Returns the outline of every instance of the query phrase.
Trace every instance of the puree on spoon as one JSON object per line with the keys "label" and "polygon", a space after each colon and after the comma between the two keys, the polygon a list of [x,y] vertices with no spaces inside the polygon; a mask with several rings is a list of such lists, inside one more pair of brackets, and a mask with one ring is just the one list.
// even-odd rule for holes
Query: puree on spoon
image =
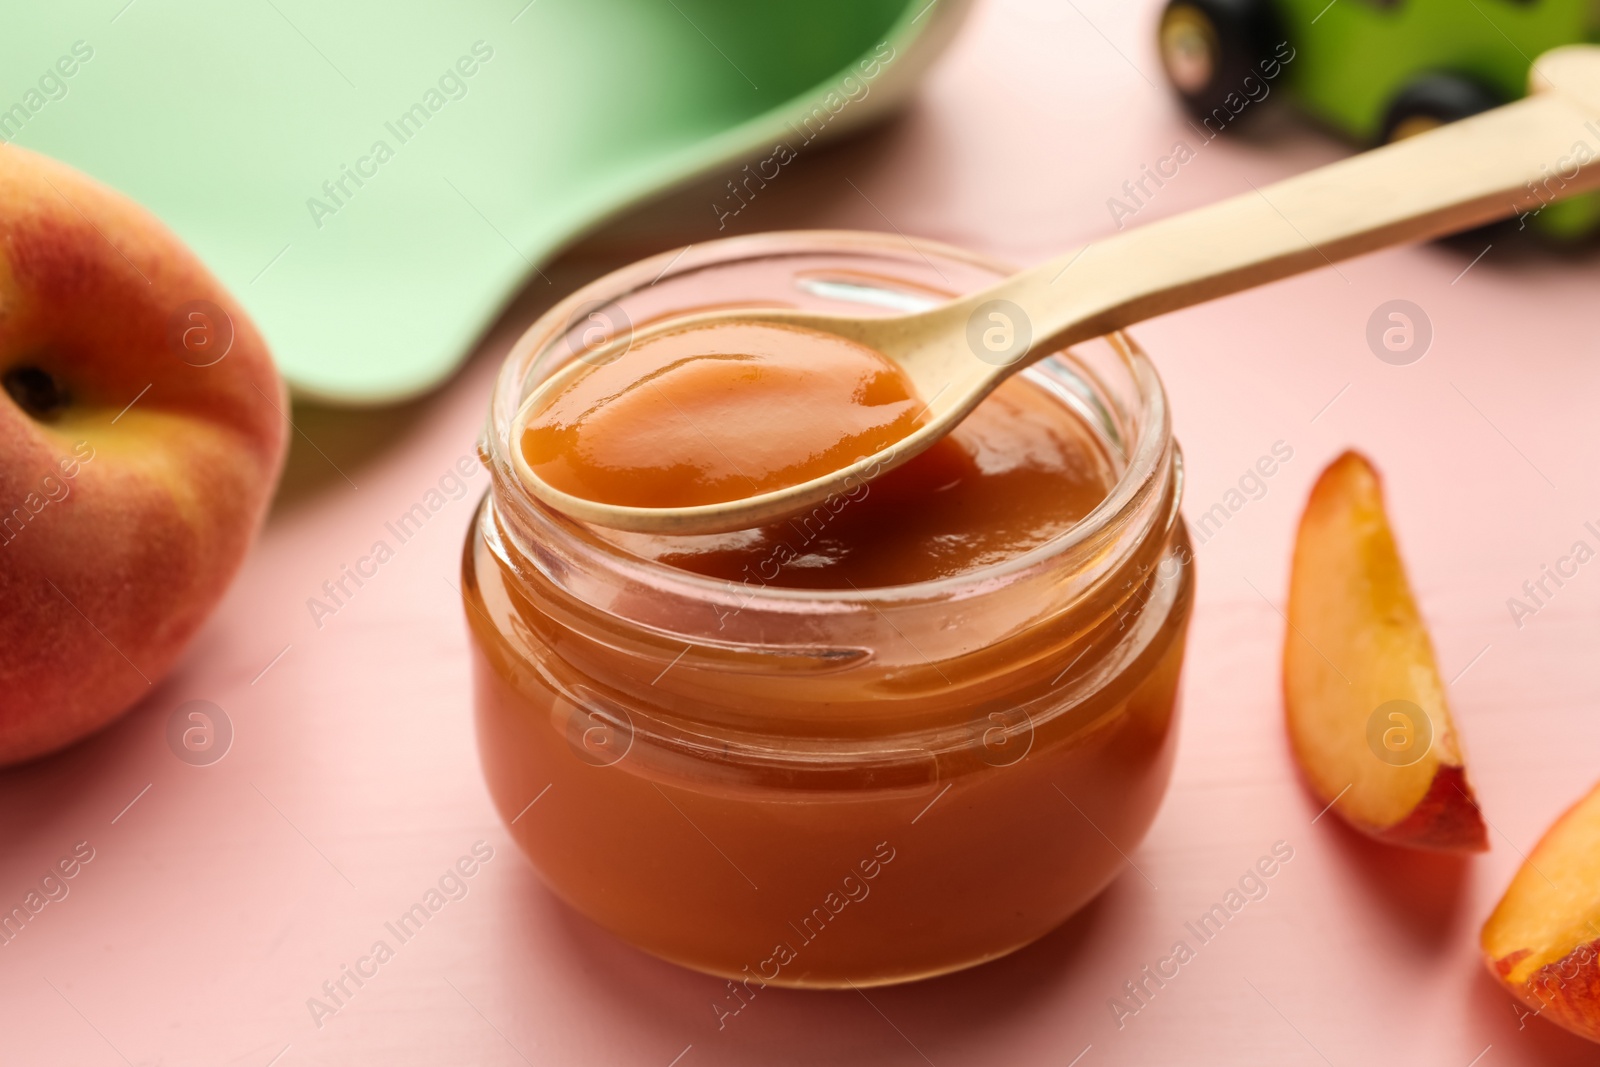
{"label": "puree on spoon", "polygon": [[915,429],[924,406],[899,368],[875,351],[840,337],[797,327],[737,322],[672,331],[642,340],[619,359],[588,371],[559,390],[530,420],[519,443],[528,466],[548,484],[572,495],[603,503],[641,507],[680,507],[719,503],[793,485],[830,472],[891,445]]}

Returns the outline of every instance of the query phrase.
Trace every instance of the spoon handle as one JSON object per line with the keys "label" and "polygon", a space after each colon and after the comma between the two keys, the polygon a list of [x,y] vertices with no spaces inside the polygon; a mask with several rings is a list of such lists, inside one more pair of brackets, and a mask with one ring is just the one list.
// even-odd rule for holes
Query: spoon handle
{"label": "spoon handle", "polygon": [[1203,208],[1120,233],[1016,276],[1001,285],[959,302],[973,311],[994,298],[1012,301],[1025,312],[1032,337],[1029,358],[1169,312],[1396,244],[1432,238],[1500,218],[1535,210],[1547,201],[1600,187],[1600,46],[1570,46],[1541,56],[1530,77],[1535,93],[1518,101]]}

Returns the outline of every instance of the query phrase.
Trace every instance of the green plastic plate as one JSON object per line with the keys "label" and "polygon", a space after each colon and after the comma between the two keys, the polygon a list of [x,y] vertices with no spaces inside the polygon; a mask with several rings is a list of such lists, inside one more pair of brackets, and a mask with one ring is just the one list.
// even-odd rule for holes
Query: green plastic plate
{"label": "green plastic plate", "polygon": [[64,160],[147,205],[196,249],[257,319],[291,385],[302,395],[349,405],[393,402],[430,389],[451,372],[494,316],[544,260],[587,228],[666,187],[815,133],[835,134],[892,108],[954,31],[968,0],[460,0],[437,4],[310,0],[107,0],[16,5],[0,44],[0,138]]}

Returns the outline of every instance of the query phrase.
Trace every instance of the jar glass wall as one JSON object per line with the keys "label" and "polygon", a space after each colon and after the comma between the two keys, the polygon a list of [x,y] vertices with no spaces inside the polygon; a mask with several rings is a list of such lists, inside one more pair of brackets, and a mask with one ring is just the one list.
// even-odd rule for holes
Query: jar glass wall
{"label": "jar glass wall", "polygon": [[1153,819],[1171,773],[1178,683],[1194,575],[1180,514],[1181,466],[1158,377],[1148,359],[1122,334],[1077,346],[1027,370],[1028,380],[1092,429],[1117,472],[1109,497],[1067,533],[1013,558],[940,580],[875,589],[805,590],[769,585],[759,564],[742,583],[714,580],[632,556],[603,534],[548,510],[523,490],[511,468],[511,420],[530,391],[609,332],[690,310],[748,304],[893,315],[988,286],[1008,270],[952,248],[882,234],[814,232],[736,238],[645,261],[598,280],[542,316],[513,348],[497,384],[482,449],[493,482],[464,547],[463,590],[473,647],[479,744],[489,787],[503,818],[550,888],[575,908],[640,948],[684,965],[755,985],[861,986],[926,977],[996,958],[1047,933],[1115,878]]}

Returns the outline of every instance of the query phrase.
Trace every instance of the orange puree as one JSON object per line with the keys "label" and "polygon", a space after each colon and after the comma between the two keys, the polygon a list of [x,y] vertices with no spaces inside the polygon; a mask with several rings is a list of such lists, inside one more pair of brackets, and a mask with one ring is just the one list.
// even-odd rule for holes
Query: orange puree
{"label": "orange puree", "polygon": [[900,369],[874,350],[830,334],[754,322],[685,328],[641,342],[617,361],[598,367],[566,386],[532,419],[519,443],[528,464],[546,483],[577,497],[624,506],[671,507],[720,503],[786,487],[835,471],[906,436],[919,424],[923,404]]}
{"label": "orange puree", "polygon": [[668,536],[599,532],[630,553],[693,572],[740,583],[798,588],[875,588],[950,577],[1014,557],[1057,537],[1090,512],[1107,494],[1117,478],[1109,458],[1089,429],[1054,398],[1026,379],[1011,379],[988,398],[948,436],[902,466],[794,518],[759,529],[709,535]]}
{"label": "orange puree", "polygon": [[[721,977],[704,1022],[732,1031],[766,1011],[768,985],[852,988],[927,977],[995,958],[1043,936],[1118,876],[1138,888],[1127,858],[1155,817],[1172,766],[1179,673],[1193,593],[1192,549],[1177,509],[1182,473],[1156,371],[1125,337],[1089,342],[1005,381],[944,439],[895,469],[848,485],[810,510],[758,529],[669,537],[598,528],[559,514],[530,494],[514,460],[519,453],[549,484],[585,498],[642,507],[717,503],[800,482],[880,450],[915,429],[924,403],[882,355],[828,335],[756,324],[681,330],[652,340],[570,382],[526,424],[516,418],[525,387],[571,334],[565,305],[535,324],[500,378],[485,446],[494,486],[466,543],[461,585],[472,639],[479,744],[489,789],[511,833],[554,894],[637,947]],[[805,300],[807,273],[837,260],[863,288],[922,272],[896,236],[820,234],[741,238],[680,279],[648,262],[606,284],[649,289],[629,314]],[[999,274],[947,256],[952,289],[992,284]],[[1115,492],[1115,504],[1091,528],[1086,518]],[[1071,933],[1021,970],[1071,947]]]}

